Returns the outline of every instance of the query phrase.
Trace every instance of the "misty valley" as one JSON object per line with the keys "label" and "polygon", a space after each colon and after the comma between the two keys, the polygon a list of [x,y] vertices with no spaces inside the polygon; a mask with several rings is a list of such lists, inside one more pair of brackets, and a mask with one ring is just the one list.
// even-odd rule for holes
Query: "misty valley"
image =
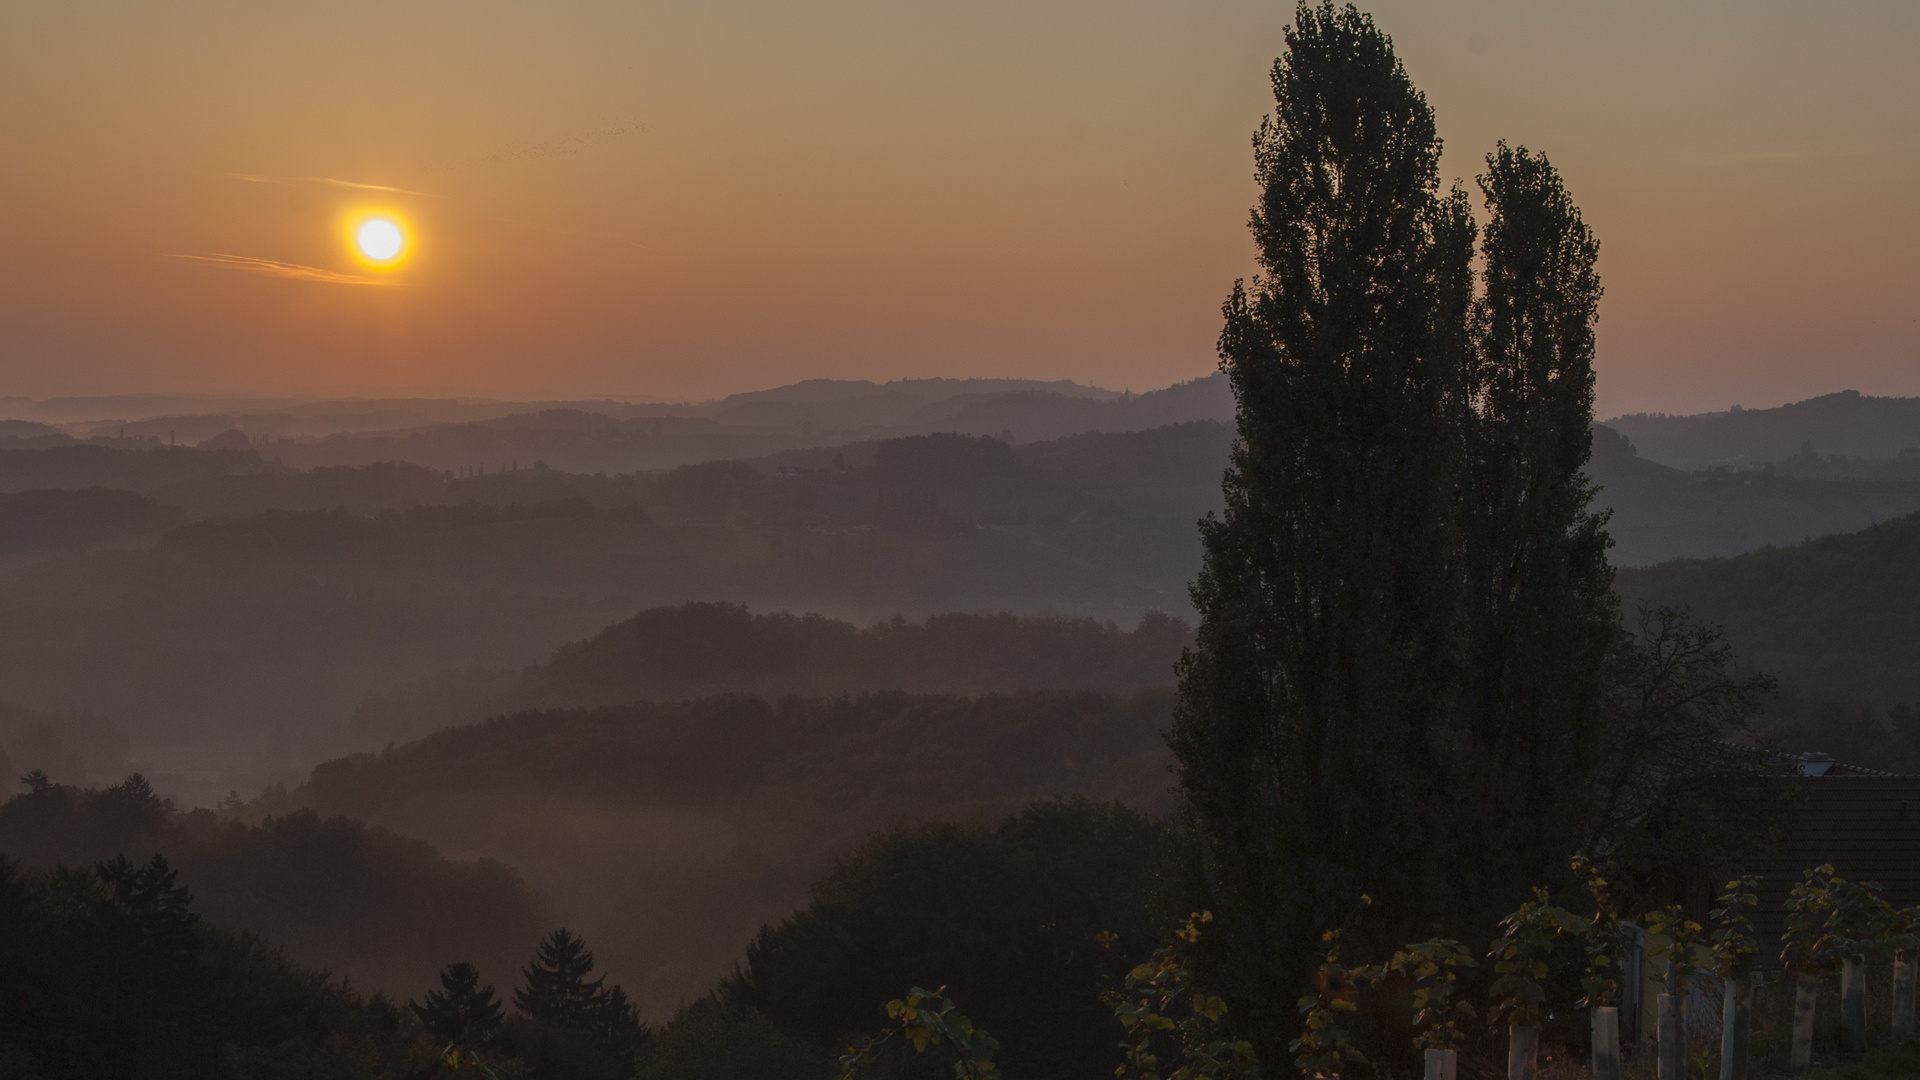
{"label": "misty valley", "polygon": [[[27,783],[0,810],[0,848],[31,867],[164,855],[209,924],[259,934],[293,961],[402,1000],[424,995],[454,960],[505,986],[551,925],[572,928],[649,1024],[668,1024],[691,1003],[750,992],[735,968],[761,929],[819,916],[829,884],[938,821],[984,853],[1027,814],[1067,829],[1135,829],[1142,850],[1164,843],[1151,824],[1174,807],[1166,744],[1177,661],[1194,640],[1186,587],[1201,561],[1195,522],[1222,509],[1218,480],[1233,442],[1229,408],[1189,390],[1217,415],[1132,413],[1111,426],[1061,434],[1086,400],[1032,388],[1002,392],[1046,438],[944,431],[836,442],[822,415],[885,432],[915,423],[872,410],[891,387],[806,385],[752,396],[758,411],[689,436],[571,408],[446,422],[371,437],[310,421],[299,437],[225,428],[188,447],[149,432],[206,432],[233,419],[172,416],[88,436],[89,424],[15,426],[0,442],[0,598],[0,770]],[[1724,625],[1740,656],[1785,680],[1756,729],[1780,746],[1920,771],[1912,598],[1920,593],[1920,469],[1899,451],[1920,439],[1920,402],[1835,396],[1819,420],[1806,407],[1596,426],[1592,472],[1611,517],[1619,596],[1638,605],[1678,605]],[[1892,415],[1881,438],[1851,458],[1752,460],[1751,448],[1833,441],[1866,425],[1846,409]],[[1624,430],[1660,445],[1660,424],[1690,430],[1693,459],[1642,457]],[[700,461],[718,439],[773,453]],[[811,1018],[812,1053],[849,1032]],[[981,428],[1015,422],[972,400]],[[355,403],[385,418],[415,403]]]}

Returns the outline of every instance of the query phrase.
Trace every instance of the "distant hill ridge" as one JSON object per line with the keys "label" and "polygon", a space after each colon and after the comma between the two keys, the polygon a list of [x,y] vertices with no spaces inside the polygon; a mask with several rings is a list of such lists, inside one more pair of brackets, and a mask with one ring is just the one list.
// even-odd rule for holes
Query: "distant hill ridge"
{"label": "distant hill ridge", "polygon": [[1920,397],[1876,397],[1845,390],[1774,408],[1732,410],[1681,416],[1652,413],[1631,414],[1604,422],[1631,439],[1645,457],[1681,469],[1784,463],[1810,452],[1815,458],[1859,458],[1876,461],[1898,461],[1907,450],[1916,476],[1920,471]]}
{"label": "distant hill ridge", "polygon": [[697,602],[648,610],[557,650],[552,657],[517,674],[484,670],[443,673],[371,698],[356,709],[343,734],[349,747],[372,748],[461,724],[525,710],[620,705],[638,701],[677,701],[725,693],[816,696],[895,690],[973,695],[1031,690],[1092,690],[1120,694],[1173,685],[1175,663],[1192,638],[1189,624],[1166,615],[1149,614],[1130,631],[1095,619],[951,613],[912,623],[901,618],[864,627],[817,614],[752,613],[743,605]]}
{"label": "distant hill ridge", "polygon": [[1742,660],[1782,677],[1798,692],[1856,698],[1881,708],[1920,698],[1920,513],[1877,524],[1856,533],[1826,536],[1788,547],[1767,548],[1730,558],[1676,560],[1649,567],[1619,570],[1615,589],[1629,604],[1637,599],[1687,606],[1702,618],[1722,624]]}

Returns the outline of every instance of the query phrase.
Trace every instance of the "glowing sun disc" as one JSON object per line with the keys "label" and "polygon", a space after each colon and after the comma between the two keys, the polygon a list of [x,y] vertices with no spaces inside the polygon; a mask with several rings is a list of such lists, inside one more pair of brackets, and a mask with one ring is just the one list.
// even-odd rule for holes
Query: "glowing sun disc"
{"label": "glowing sun disc", "polygon": [[355,243],[359,250],[367,259],[377,262],[385,262],[396,258],[405,247],[405,236],[399,225],[389,219],[373,218],[361,223],[355,234]]}

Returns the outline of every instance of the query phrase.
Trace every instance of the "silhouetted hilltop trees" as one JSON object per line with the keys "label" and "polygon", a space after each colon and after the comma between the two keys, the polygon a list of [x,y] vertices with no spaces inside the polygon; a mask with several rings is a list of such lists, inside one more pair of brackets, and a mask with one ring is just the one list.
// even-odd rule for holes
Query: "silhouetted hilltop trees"
{"label": "silhouetted hilltop trees", "polygon": [[196,910],[218,926],[260,933],[302,963],[349,975],[360,984],[406,993],[424,986],[449,955],[465,956],[497,968],[513,963],[529,949],[546,918],[542,907],[513,871],[492,860],[449,861],[428,844],[343,818],[323,819],[311,810],[298,810],[251,826],[202,810],[181,814],[138,774],[105,790],[54,784],[35,774],[29,790],[0,804],[0,853],[32,867],[88,864],[123,856],[139,863],[163,854],[197,896]]}
{"label": "silhouetted hilltop trees", "polygon": [[678,700],[727,693],[822,695],[889,690],[973,695],[1043,689],[1086,689],[1118,694],[1172,684],[1173,665],[1192,636],[1185,622],[1150,612],[1131,632],[1093,619],[950,613],[911,623],[899,618],[865,627],[815,614],[751,613],[742,605],[691,603],[643,612],[588,639],[563,646],[549,659],[516,675],[487,668],[443,673],[367,700],[357,708],[342,734],[352,744],[366,746],[414,738],[442,727],[522,710],[621,704],[641,700]]}

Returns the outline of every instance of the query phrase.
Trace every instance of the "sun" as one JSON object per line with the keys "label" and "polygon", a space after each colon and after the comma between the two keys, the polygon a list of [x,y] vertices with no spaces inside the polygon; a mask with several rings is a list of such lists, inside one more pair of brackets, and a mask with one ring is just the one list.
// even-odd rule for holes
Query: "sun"
{"label": "sun", "polygon": [[355,217],[349,224],[348,233],[351,247],[358,260],[370,268],[385,269],[396,267],[408,257],[412,247],[412,239],[407,229],[397,216],[385,213],[374,213]]}
{"label": "sun", "polygon": [[402,229],[394,222],[381,218],[375,218],[362,223],[356,233],[356,245],[364,256],[375,261],[390,261],[398,255],[404,246],[405,238]]}

